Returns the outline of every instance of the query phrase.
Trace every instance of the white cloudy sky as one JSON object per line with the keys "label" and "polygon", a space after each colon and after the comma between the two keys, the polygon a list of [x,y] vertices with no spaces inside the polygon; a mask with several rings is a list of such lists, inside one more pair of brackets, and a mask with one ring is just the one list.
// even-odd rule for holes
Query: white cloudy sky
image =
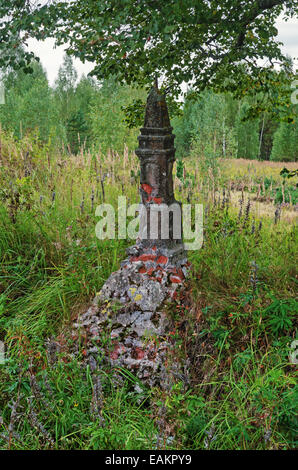
{"label": "white cloudy sky", "polygon": [[[28,43],[28,48],[39,56],[43,65],[47,72],[50,84],[53,84],[57,76],[58,70],[63,61],[64,49],[62,46],[54,48],[54,39],[48,39],[43,42],[32,39]],[[295,65],[298,66],[298,19],[292,19],[286,22],[280,17],[276,25],[280,34],[278,38],[284,44],[283,51],[295,59]],[[83,74],[87,75],[91,70],[93,68],[91,63],[87,63],[83,64],[80,60],[74,58],[74,64],[78,72],[79,77]]]}

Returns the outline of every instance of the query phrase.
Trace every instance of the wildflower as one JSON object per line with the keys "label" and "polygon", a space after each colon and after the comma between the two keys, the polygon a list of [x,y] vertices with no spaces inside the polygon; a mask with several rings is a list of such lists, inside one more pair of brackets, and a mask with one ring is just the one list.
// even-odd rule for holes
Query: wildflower
{"label": "wildflower", "polygon": [[90,410],[91,414],[94,418],[99,418],[100,426],[104,426],[105,422],[104,418],[101,416],[101,412],[103,405],[103,393],[101,381],[100,376],[96,375],[98,376],[92,377],[93,387],[92,398],[90,406]]}
{"label": "wildflower", "polygon": [[223,188],[223,193],[222,206],[222,210],[224,210],[227,202],[227,200],[225,196],[226,196],[225,188]]}
{"label": "wildflower", "polygon": [[281,206],[279,205],[278,205],[275,211],[274,218],[274,224],[276,225],[277,223],[280,219],[281,210]]}
{"label": "wildflower", "polygon": [[247,223],[249,218],[250,207],[251,205],[250,200],[249,198],[245,209],[245,216],[243,224],[243,228],[245,227]]}
{"label": "wildflower", "polygon": [[251,271],[250,282],[252,287],[253,293],[254,297],[255,296],[257,288],[257,285],[259,281],[258,276],[258,271],[259,267],[254,260],[251,263]]}
{"label": "wildflower", "polygon": [[243,207],[244,199],[244,195],[242,190],[242,194],[240,199],[239,200],[239,204],[240,206],[238,216],[238,220],[239,222],[242,216]]}
{"label": "wildflower", "polygon": [[84,211],[84,207],[85,197],[83,193],[82,200],[82,201],[80,205],[81,212],[83,215]]}
{"label": "wildflower", "polygon": [[43,424],[38,420],[38,416],[33,409],[32,400],[30,397],[28,400],[30,407],[28,415],[29,420],[32,426],[40,432],[43,436],[46,441],[50,443],[51,447],[55,444],[54,441],[49,433],[45,428]]}
{"label": "wildflower", "polygon": [[94,206],[94,202],[95,196],[94,189],[92,189],[91,196],[91,210],[93,211]]}
{"label": "wildflower", "polygon": [[255,218],[253,218],[253,220],[251,228],[251,234],[253,235],[255,232]]}

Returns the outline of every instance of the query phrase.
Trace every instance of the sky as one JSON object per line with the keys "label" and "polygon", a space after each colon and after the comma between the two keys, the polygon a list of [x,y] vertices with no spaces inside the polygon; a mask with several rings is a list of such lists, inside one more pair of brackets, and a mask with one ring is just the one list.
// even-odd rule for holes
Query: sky
{"label": "sky", "polygon": [[[44,41],[38,41],[34,39],[30,39],[28,42],[28,49],[40,57],[43,66],[47,73],[50,84],[53,85],[58,73],[59,68],[63,61],[64,51],[64,47],[60,46],[54,49],[54,39],[48,39]],[[286,22],[280,17],[277,21],[276,26],[279,32],[278,38],[284,45],[282,48],[283,52],[296,59],[294,62],[298,68],[298,19],[292,19]],[[86,75],[92,70],[93,66],[91,63],[83,63],[78,59],[73,59],[74,65],[78,72],[79,79],[83,73]]]}

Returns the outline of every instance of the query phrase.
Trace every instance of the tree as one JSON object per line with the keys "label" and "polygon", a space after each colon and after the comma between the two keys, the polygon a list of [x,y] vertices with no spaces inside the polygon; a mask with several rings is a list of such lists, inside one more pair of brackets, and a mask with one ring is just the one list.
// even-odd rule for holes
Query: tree
{"label": "tree", "polygon": [[41,140],[47,141],[52,128],[56,128],[56,133],[59,126],[57,118],[57,110],[55,109],[52,97],[52,92],[49,86],[46,74],[39,63],[33,61],[31,64],[32,74],[26,74],[23,70],[7,72],[4,76],[4,81],[6,92],[6,101],[5,105],[0,107],[0,121],[4,129],[8,129],[13,131],[15,135],[19,137],[29,132],[37,131]]}
{"label": "tree", "polygon": [[90,122],[92,139],[94,143],[100,147],[103,153],[112,148],[117,151],[121,152],[125,143],[131,149],[135,148],[137,136],[139,131],[135,129],[130,129],[126,126],[124,121],[125,115],[122,108],[130,102],[134,98],[144,98],[144,92],[141,90],[137,91],[128,86],[120,86],[115,79],[111,79],[103,81],[102,86],[93,97],[90,103],[88,118]]}
{"label": "tree", "polygon": [[244,121],[243,122],[243,118],[249,106],[249,102],[245,101],[239,104],[239,111],[236,118],[236,128],[238,144],[238,151],[237,156],[238,158],[253,159],[257,159],[259,152],[259,119],[252,119]]}
{"label": "tree", "polygon": [[271,160],[278,161],[298,161],[298,148],[297,144],[298,140],[298,129],[297,120],[293,121],[295,122],[290,123],[282,122],[274,135],[273,144],[271,155]]}
{"label": "tree", "polygon": [[258,159],[263,160],[270,160],[271,150],[272,152],[273,141],[274,135],[279,125],[277,121],[273,119],[271,113],[265,112],[261,118],[260,124],[259,141],[259,146]]}
{"label": "tree", "polygon": [[177,156],[180,158],[185,156],[189,153],[191,146],[194,147],[194,143],[199,156],[204,153],[204,149],[208,146],[212,151],[215,156],[226,158],[232,158],[236,156],[237,150],[236,136],[234,128],[235,115],[237,111],[237,103],[231,99],[231,94],[217,94],[209,90],[205,90],[195,101],[186,97],[182,117],[173,119],[174,130],[176,137]]}
{"label": "tree", "polygon": [[[49,36],[56,37],[57,44],[66,44],[68,53],[81,59],[94,62],[95,66],[92,73],[99,79],[114,76],[125,83],[152,84],[157,73],[162,78],[173,94],[179,95],[181,82],[191,82],[194,90],[199,91],[210,85],[219,89],[229,89],[238,93],[249,85],[267,70],[272,70],[275,61],[284,62],[285,58],[282,53],[276,37],[278,32],[274,24],[277,17],[283,12],[286,18],[296,15],[298,11],[298,0],[158,0],[73,0],[42,3],[30,2],[30,0],[6,0],[0,2],[0,43],[2,64],[26,65],[31,59],[30,53],[26,53],[19,59],[10,52],[31,37],[42,39]],[[270,65],[266,70],[259,64],[258,59],[269,59]]]}
{"label": "tree", "polygon": [[86,120],[88,113],[90,109],[90,105],[92,101],[96,95],[99,89],[100,84],[96,82],[93,78],[82,76],[76,87],[75,92],[75,105],[76,109],[82,111]]}
{"label": "tree", "polygon": [[75,104],[74,102],[75,88],[77,80],[77,72],[73,65],[73,62],[71,57],[65,54],[63,61],[63,63],[59,69],[57,78],[55,82],[55,95],[58,109],[64,125],[66,125],[71,115],[75,114]]}
{"label": "tree", "polygon": [[87,149],[91,143],[91,124],[90,111],[92,103],[99,91],[99,88],[93,79],[82,76],[76,87],[72,89],[72,93],[70,97],[70,108],[72,111],[68,113],[66,125],[67,131],[67,140],[72,152],[76,154],[82,145]]}
{"label": "tree", "polygon": [[88,125],[81,110],[79,110],[73,114],[70,118],[67,123],[67,140],[69,144],[72,153],[77,154],[81,146],[87,147],[89,143],[89,130]]}

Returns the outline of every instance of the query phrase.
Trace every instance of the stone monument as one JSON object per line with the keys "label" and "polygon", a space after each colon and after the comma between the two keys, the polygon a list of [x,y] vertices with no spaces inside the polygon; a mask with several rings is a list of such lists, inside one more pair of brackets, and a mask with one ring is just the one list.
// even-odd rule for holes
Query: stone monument
{"label": "stone monument", "polygon": [[[79,318],[75,327],[88,329],[87,336],[93,340],[98,341],[102,332],[109,332],[111,343],[109,351],[105,351],[105,357],[112,365],[125,367],[136,373],[139,378],[144,379],[151,385],[159,383],[159,374],[163,367],[163,358],[167,348],[166,336],[171,326],[171,322],[164,311],[164,303],[178,295],[176,289],[182,285],[188,271],[188,264],[182,240],[181,206],[174,198],[172,170],[175,158],[174,137],[170,123],[165,97],[155,85],[149,93],[145,112],[145,121],[139,137],[139,146],[136,153],[140,160],[140,193],[141,199],[139,236],[135,245],[128,249],[128,258],[121,263],[121,268],[110,276],[87,312]],[[109,311],[111,304],[115,306],[113,313]],[[149,339],[158,336],[158,342]]]}

